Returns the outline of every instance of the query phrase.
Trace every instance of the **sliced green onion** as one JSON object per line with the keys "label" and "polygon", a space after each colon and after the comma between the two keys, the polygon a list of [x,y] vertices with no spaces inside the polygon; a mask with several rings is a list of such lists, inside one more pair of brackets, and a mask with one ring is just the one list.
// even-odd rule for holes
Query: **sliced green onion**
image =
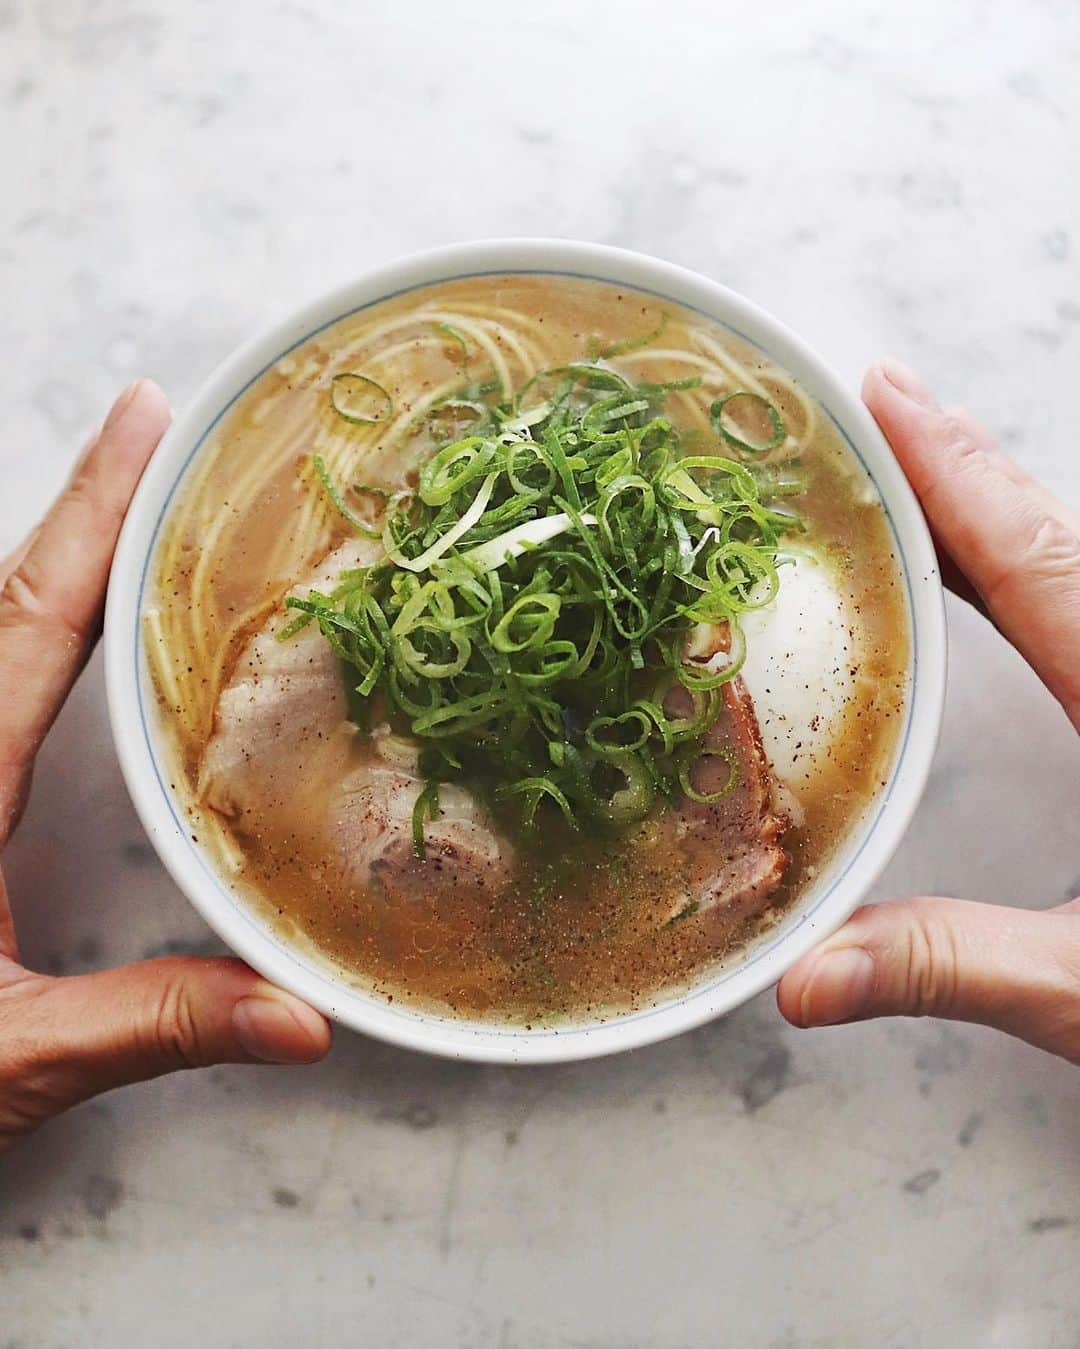
{"label": "sliced green onion", "polygon": [[328,496],[335,507],[357,533],[367,538],[376,539],[381,538],[381,531],[371,526],[357,516],[349,507],[331,477],[324,460],[316,454],[312,461],[316,472]]}
{"label": "sliced green onion", "polygon": [[369,377],[354,372],[343,372],[332,377],[330,400],[333,410],[346,421],[355,424],[373,424],[386,421],[393,415],[394,405],[392,397],[382,386]]}
{"label": "sliced green onion", "polygon": [[[653,732],[653,721],[643,708],[633,708],[617,716],[604,716],[595,718],[586,731],[585,736],[586,743],[596,752],[607,755],[617,755],[638,750],[647,742]],[[601,739],[601,733],[609,728],[631,725],[636,723],[638,727],[638,734],[628,741]]]}
{"label": "sliced green onion", "polygon": [[494,450],[492,445],[479,436],[473,436],[455,442],[438,451],[422,468],[419,481],[419,495],[426,504],[434,506],[446,504],[462,486],[483,473],[493,458]]}
{"label": "sliced green onion", "polygon": [[412,835],[414,856],[421,861],[426,860],[426,852],[424,830],[424,817],[426,813],[429,820],[434,820],[439,812],[439,783],[431,779],[418,794],[412,813]]}
{"label": "sliced green onion", "polygon": [[489,411],[483,403],[477,400],[462,398],[447,398],[430,407],[422,418],[436,443],[448,443],[456,435],[466,433],[487,419]]}
{"label": "sliced green onion", "polygon": [[[476,572],[487,572],[499,567],[519,556],[523,553],[555,538],[572,527],[573,522],[567,513],[561,512],[516,527],[461,555],[458,560]],[[592,526],[597,523],[595,516],[585,513],[579,517],[581,525]]]}
{"label": "sliced green onion", "polygon": [[463,369],[467,369],[469,361],[468,350],[464,337],[450,324],[443,322],[437,322],[434,326],[438,332],[447,337],[459,347],[461,352],[461,364]]}
{"label": "sliced green onion", "polygon": [[[739,764],[732,750],[726,747],[705,748],[695,751],[693,759],[682,763],[678,770],[678,781],[685,795],[693,801],[704,804],[714,804],[722,800],[733,791],[739,780]],[[728,777],[723,786],[713,793],[702,793],[694,787],[690,777],[690,771],[702,758],[714,757],[723,758],[729,767]]]}
{"label": "sliced green onion", "polygon": [[467,636],[455,630],[447,631],[434,622],[416,623],[411,632],[416,633],[428,632],[443,636],[453,649],[452,659],[438,661],[418,649],[408,636],[396,637],[396,651],[400,659],[416,673],[430,679],[449,679],[462,672],[468,663],[472,646]]}
{"label": "sliced green onion", "polygon": [[[662,407],[669,392],[699,383],[635,384],[599,357],[544,371],[508,398],[494,382],[471,384],[428,412],[432,439],[438,440],[438,417],[470,423],[422,463],[415,490],[382,496],[382,561],[345,572],[330,592],[287,599],[295,613],[282,632],[313,622],[348,669],[349,715],[367,725],[374,714],[417,743],[426,784],[413,816],[414,844],[422,849],[424,821],[437,812],[437,782],[464,780],[497,810],[531,826],[542,812],[558,813],[574,828],[617,831],[644,817],[661,801],[722,799],[738,781],[734,750],[712,746],[725,684],[737,676],[746,653],[739,615],[771,601],[780,583],[783,536],[799,527],[799,517],[778,501],[788,493],[791,468],[745,463],[733,454],[762,454],[778,433],[767,404],[716,400],[713,418],[721,444],[697,453]],[[702,793],[694,785],[694,765],[717,753],[729,764],[728,780],[718,792]],[[332,501],[351,524],[374,532],[353,513],[320,459],[315,470]],[[769,417],[770,441],[739,434],[740,411]],[[386,391],[354,388],[371,403]],[[679,687],[684,710],[668,712]]]}
{"label": "sliced green onion", "polygon": [[491,643],[495,650],[508,654],[537,648],[547,643],[552,636],[561,608],[561,601],[557,596],[549,594],[526,594],[517,599],[495,626],[490,635]]}
{"label": "sliced green onion", "polygon": [[[781,415],[774,405],[762,396],[748,391],[737,391],[715,400],[710,409],[710,419],[717,434],[736,448],[754,454],[764,453],[778,447],[786,437],[786,429]],[[724,422],[725,413],[730,413],[733,404],[751,405],[763,411],[771,428],[768,440],[756,443],[735,434]]]}
{"label": "sliced green onion", "polygon": [[635,338],[624,340],[613,344],[599,351],[599,357],[606,359],[626,354],[643,348],[651,344],[661,336],[668,321],[668,315],[666,311],[662,311],[660,319],[656,326],[646,333]]}
{"label": "sliced green onion", "polygon": [[279,629],[276,635],[276,641],[283,643],[289,641],[312,622],[313,615],[309,613],[301,613]]}
{"label": "sliced green onion", "polygon": [[628,752],[610,758],[609,763],[623,775],[626,784],[612,793],[604,807],[604,813],[609,822],[617,826],[623,826],[646,817],[656,794],[645,765],[637,755]]}
{"label": "sliced green onion", "polygon": [[476,524],[485,511],[495,484],[495,475],[490,475],[481,486],[470,506],[456,523],[416,558],[408,558],[401,553],[393,539],[389,523],[383,535],[383,541],[388,556],[400,567],[413,572],[420,572],[426,570],[445,553]]}
{"label": "sliced green onion", "polygon": [[533,824],[538,804],[543,795],[549,797],[559,806],[567,823],[573,828],[577,828],[577,822],[572,809],[565,795],[548,776],[538,776],[525,778],[497,789],[496,794],[497,799],[504,799],[516,795],[526,795],[527,803],[524,821],[527,827]]}

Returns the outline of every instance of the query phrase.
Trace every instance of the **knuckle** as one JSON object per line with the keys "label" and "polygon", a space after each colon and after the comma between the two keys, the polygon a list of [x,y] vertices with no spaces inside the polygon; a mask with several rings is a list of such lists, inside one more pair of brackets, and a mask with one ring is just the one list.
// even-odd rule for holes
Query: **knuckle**
{"label": "knuckle", "polygon": [[1066,604],[1070,603],[1080,618],[1080,538],[1062,522],[1025,496],[1018,500],[1012,523],[1012,546],[1009,557],[1004,560],[997,575],[986,589],[986,600],[991,607],[1008,599],[1014,591],[1030,603],[1032,583],[1039,584],[1062,596]]}
{"label": "knuckle", "polygon": [[27,1032],[26,1023],[34,1018],[27,1015],[28,1001],[47,988],[48,980],[34,975],[5,988],[0,996],[0,1042],[3,1048],[0,1054],[0,1151],[10,1141],[29,1132],[63,1108],[69,1101],[64,1089],[62,1066],[49,1051],[48,1044],[38,1036]]}
{"label": "knuckle", "polygon": [[156,995],[150,1026],[153,1050],[167,1067],[179,1069],[205,1066],[211,1061],[201,1036],[199,1021],[189,986],[182,976],[169,974],[164,980]]}
{"label": "knuckle", "polygon": [[21,626],[25,624],[44,625],[60,629],[65,638],[80,643],[85,640],[87,633],[83,626],[71,620],[51,603],[47,596],[45,578],[33,555],[28,555],[7,578],[0,593],[0,629]]}
{"label": "knuckle", "polygon": [[930,505],[951,513],[953,508],[951,504],[957,481],[978,483],[987,471],[988,464],[987,457],[961,417],[955,414],[943,414],[934,427],[928,449],[932,451],[934,467],[927,471],[920,493]]}
{"label": "knuckle", "polygon": [[32,560],[24,558],[8,575],[0,592],[0,616],[7,624],[14,619],[39,618],[47,612],[40,594],[40,584]]}
{"label": "knuckle", "polygon": [[1074,578],[1080,565],[1080,538],[1060,521],[1043,511],[1032,511],[1022,524],[1021,544],[1046,574],[1051,577]]}
{"label": "knuckle", "polygon": [[947,456],[957,470],[964,470],[976,465],[981,467],[983,459],[982,451],[971,431],[967,414],[961,410],[955,410],[945,415],[940,429],[942,453]]}
{"label": "knuckle", "polygon": [[915,902],[911,906],[909,920],[905,927],[903,957],[903,995],[905,1007],[910,1014],[920,1016],[947,1014],[955,1004],[959,982],[959,955],[952,927],[933,904]]}
{"label": "knuckle", "polygon": [[945,417],[946,439],[962,460],[972,455],[972,451],[978,451],[981,461],[985,462],[988,449],[994,447],[995,443],[993,437],[985,426],[966,406],[959,405],[945,409]]}
{"label": "knuckle", "polygon": [[35,1056],[23,1045],[5,1045],[3,1061],[0,1065],[0,1145],[9,1137],[25,1134],[56,1112],[58,1106],[49,1076]]}
{"label": "knuckle", "polygon": [[103,526],[112,531],[117,531],[122,523],[125,510],[124,503],[116,500],[103,485],[100,474],[94,471],[92,458],[79,467],[65,492],[65,504],[71,512],[85,519],[88,527],[99,531]]}

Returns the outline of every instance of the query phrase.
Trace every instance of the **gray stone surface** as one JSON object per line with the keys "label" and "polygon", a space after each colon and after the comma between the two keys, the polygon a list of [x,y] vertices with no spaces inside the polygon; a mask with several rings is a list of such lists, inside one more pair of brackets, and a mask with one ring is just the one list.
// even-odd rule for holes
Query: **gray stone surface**
{"label": "gray stone surface", "polygon": [[[159,378],[178,405],[239,339],[319,289],[418,246],[483,235],[549,233],[628,244],[700,268],[758,299],[802,333],[851,381],[885,350],[920,366],[946,399],[977,409],[1022,461],[1075,501],[1080,485],[1075,437],[1080,325],[1080,202],[1078,194],[1080,11],[1067,0],[1008,5],[972,0],[820,0],[812,5],[697,3],[410,4],[0,0],[0,387],[4,412],[0,547],[10,547],[38,515],[116,389],[143,371]],[[341,1033],[330,1061],[312,1071],[217,1069],[115,1094],[47,1128],[0,1165],[0,1345],[5,1349],[435,1346],[453,1349],[676,1349],[680,1346],[1076,1349],[1080,1315],[1080,1078],[1061,1063],[980,1029],[908,1021],[802,1034],[784,1026],[766,995],[724,1021],[667,1044],[611,1061],[533,1071],[441,1064]],[[981,619],[952,603],[950,689],[944,738],[926,800],[878,895],[937,891],[1036,907],[1079,892],[1077,743],[1056,705]],[[5,863],[29,959],[68,972],[163,952],[217,948],[147,848],[114,764],[96,662],[47,743],[30,811]]]}

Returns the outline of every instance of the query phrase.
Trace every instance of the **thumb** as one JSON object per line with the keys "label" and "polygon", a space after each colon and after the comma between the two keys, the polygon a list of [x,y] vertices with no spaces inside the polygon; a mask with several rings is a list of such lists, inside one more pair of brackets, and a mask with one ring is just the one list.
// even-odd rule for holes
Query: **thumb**
{"label": "thumb", "polygon": [[1080,900],[1051,911],[1031,912],[941,897],[865,906],[821,946],[798,961],[779,983],[777,998],[782,1014],[797,1027],[821,1026],[887,1015],[931,1015],[991,1025],[1080,1064]]}
{"label": "thumb", "polygon": [[166,958],[89,975],[54,979],[32,977],[8,990],[9,997],[23,990],[16,1020],[19,1064],[11,1072],[16,1096],[21,1097],[28,1125],[100,1092],[179,1069],[228,1062],[310,1063],[324,1057],[332,1039],[326,1018],[309,1006],[265,981],[237,959]]}

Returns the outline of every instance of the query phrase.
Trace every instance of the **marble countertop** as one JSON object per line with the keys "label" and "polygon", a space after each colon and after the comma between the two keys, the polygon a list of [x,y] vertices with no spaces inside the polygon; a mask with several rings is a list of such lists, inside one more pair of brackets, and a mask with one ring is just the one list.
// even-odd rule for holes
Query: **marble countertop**
{"label": "marble countertop", "polygon": [[[1080,11],[1071,1],[911,0],[755,6],[701,1],[408,4],[1,0],[0,390],[4,409],[0,549],[29,528],[117,388],[140,372],[157,376],[179,406],[220,358],[257,327],[328,284],[418,247],[488,234],[562,234],[643,248],[700,269],[755,297],[799,330],[853,383],[873,356],[889,351],[922,368],[945,398],[978,410],[1018,458],[1075,501],[1080,491],[1075,435],[1080,329],[1080,209],[1075,170],[1080,121]],[[766,994],[724,1021],[660,1046],[603,1062],[527,1071],[440,1063],[340,1033],[330,1061],[310,1071],[214,1069],[111,1095],[50,1126],[0,1165],[0,1346],[7,1349],[407,1346],[411,1349],[661,1349],[705,1345],[1076,1349],[1080,1310],[1080,1076],[1057,1061],[981,1029],[911,1021],[800,1034],[783,1024]],[[939,892],[1039,907],[1080,891],[1078,747],[1060,711],[1017,658],[973,612],[951,603],[951,678],[944,735],[926,800],[876,895]],[[119,779],[95,661],[47,743],[29,813],[4,863],[29,959],[52,971],[76,971],[161,952],[218,949],[148,848]]]}

